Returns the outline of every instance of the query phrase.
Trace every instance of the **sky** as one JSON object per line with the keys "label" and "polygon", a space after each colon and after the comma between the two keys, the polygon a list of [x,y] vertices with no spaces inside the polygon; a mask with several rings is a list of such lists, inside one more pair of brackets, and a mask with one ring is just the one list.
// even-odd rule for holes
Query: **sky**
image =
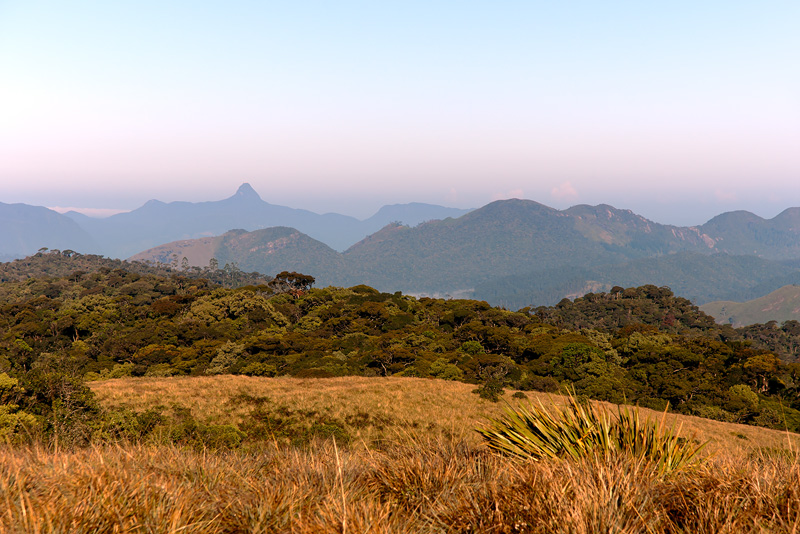
{"label": "sky", "polygon": [[0,0],[0,202],[81,208],[97,214],[133,209],[150,199],[199,201],[225,199],[246,181],[269,203],[367,217],[384,204],[418,201],[457,207],[478,207],[499,198],[527,198],[560,209],[577,204],[612,204],[662,223],[694,225],[725,211],[744,209],[768,218],[800,202],[800,1],[751,0],[645,2],[637,1],[335,1],[81,1]]}

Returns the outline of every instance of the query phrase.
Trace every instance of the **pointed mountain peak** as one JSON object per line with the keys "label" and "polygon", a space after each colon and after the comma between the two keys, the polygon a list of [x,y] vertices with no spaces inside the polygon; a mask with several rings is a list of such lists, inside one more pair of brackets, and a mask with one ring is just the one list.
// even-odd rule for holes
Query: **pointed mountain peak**
{"label": "pointed mountain peak", "polygon": [[238,189],[236,193],[233,198],[241,199],[256,200],[262,200],[258,194],[252,187],[249,183],[243,183]]}

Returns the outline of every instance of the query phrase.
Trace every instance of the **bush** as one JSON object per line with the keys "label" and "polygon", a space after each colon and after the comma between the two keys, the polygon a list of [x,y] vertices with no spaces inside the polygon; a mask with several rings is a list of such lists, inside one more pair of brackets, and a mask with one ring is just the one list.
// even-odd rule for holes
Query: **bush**
{"label": "bush", "polygon": [[212,424],[214,425],[200,425],[197,430],[196,435],[196,441],[204,447],[212,449],[233,449],[239,447],[245,436],[246,435],[233,425],[222,424],[222,425]]}
{"label": "bush", "polygon": [[38,420],[32,415],[23,411],[19,411],[17,405],[13,404],[0,404],[0,442],[9,442],[16,443],[27,440],[30,437],[35,434],[38,429]]}
{"label": "bush", "polygon": [[25,393],[19,404],[25,411],[40,418],[45,435],[61,445],[84,445],[89,442],[100,411],[99,405],[92,391],[77,378],[53,369],[47,364],[35,368],[20,377],[20,383]]}
{"label": "bush", "polygon": [[148,436],[160,425],[166,420],[158,409],[150,409],[143,412],[138,412],[125,408],[117,408],[106,412],[94,436],[95,439],[132,442],[136,442]]}
{"label": "bush", "polygon": [[516,409],[508,407],[503,418],[491,420],[487,427],[477,430],[484,438],[491,449],[506,454],[523,458],[540,459],[565,457],[580,459],[601,455],[622,454],[645,459],[653,463],[658,473],[664,475],[688,465],[694,460],[704,444],[697,445],[680,437],[674,427],[666,427],[664,418],[659,425],[649,420],[640,419],[638,410],[619,407],[615,417],[591,404],[583,404],[570,395],[567,409],[548,411],[542,405]]}
{"label": "bush", "polygon": [[529,390],[552,393],[558,391],[560,387],[559,383],[554,378],[534,375],[531,375],[523,380],[520,385],[520,389]]}
{"label": "bush", "polygon": [[431,376],[445,380],[462,380],[464,376],[463,372],[455,363],[450,363],[448,358],[443,357],[437,359],[431,363],[429,370]]}
{"label": "bush", "polygon": [[488,380],[473,391],[473,393],[478,394],[480,398],[494,402],[498,402],[504,393],[504,387],[498,380]]}
{"label": "bush", "polygon": [[278,371],[274,365],[261,362],[254,362],[247,365],[240,370],[240,373],[244,375],[262,377],[275,377]]}

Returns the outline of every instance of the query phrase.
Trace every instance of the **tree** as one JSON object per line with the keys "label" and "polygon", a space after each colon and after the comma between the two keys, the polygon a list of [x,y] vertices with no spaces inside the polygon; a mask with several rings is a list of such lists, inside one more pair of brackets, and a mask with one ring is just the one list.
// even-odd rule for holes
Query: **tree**
{"label": "tree", "polygon": [[275,276],[273,280],[268,285],[277,293],[290,293],[295,296],[299,296],[311,289],[316,279],[312,276],[294,272],[283,271]]}
{"label": "tree", "polygon": [[762,353],[747,359],[743,365],[745,376],[751,380],[755,389],[759,392],[763,393],[767,391],[769,383],[769,379],[777,370],[780,366],[780,359],[772,353]]}

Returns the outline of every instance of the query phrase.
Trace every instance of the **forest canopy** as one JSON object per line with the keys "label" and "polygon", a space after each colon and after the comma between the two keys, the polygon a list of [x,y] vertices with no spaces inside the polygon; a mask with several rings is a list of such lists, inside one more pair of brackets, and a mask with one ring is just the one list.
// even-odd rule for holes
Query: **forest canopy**
{"label": "forest canopy", "polygon": [[[284,375],[301,377],[368,376],[410,376],[462,381],[475,384],[480,395],[492,399],[504,388],[546,391],[568,390],[589,398],[673,411],[726,421],[800,430],[800,324],[794,321],[738,328],[718,325],[687,300],[662,287],[615,288],[548,307],[511,311],[493,307],[482,301],[416,298],[398,293],[382,293],[368,286],[313,288],[314,278],[284,271],[273,278],[252,273],[218,272],[147,271],[152,267],[58,252],[43,252],[33,257],[2,265],[0,291],[0,393],[5,412],[45,417],[59,395],[71,395],[90,411],[94,408],[85,381],[131,376],[162,376],[236,374],[270,377]],[[34,274],[30,277],[11,275],[26,270]]]}

